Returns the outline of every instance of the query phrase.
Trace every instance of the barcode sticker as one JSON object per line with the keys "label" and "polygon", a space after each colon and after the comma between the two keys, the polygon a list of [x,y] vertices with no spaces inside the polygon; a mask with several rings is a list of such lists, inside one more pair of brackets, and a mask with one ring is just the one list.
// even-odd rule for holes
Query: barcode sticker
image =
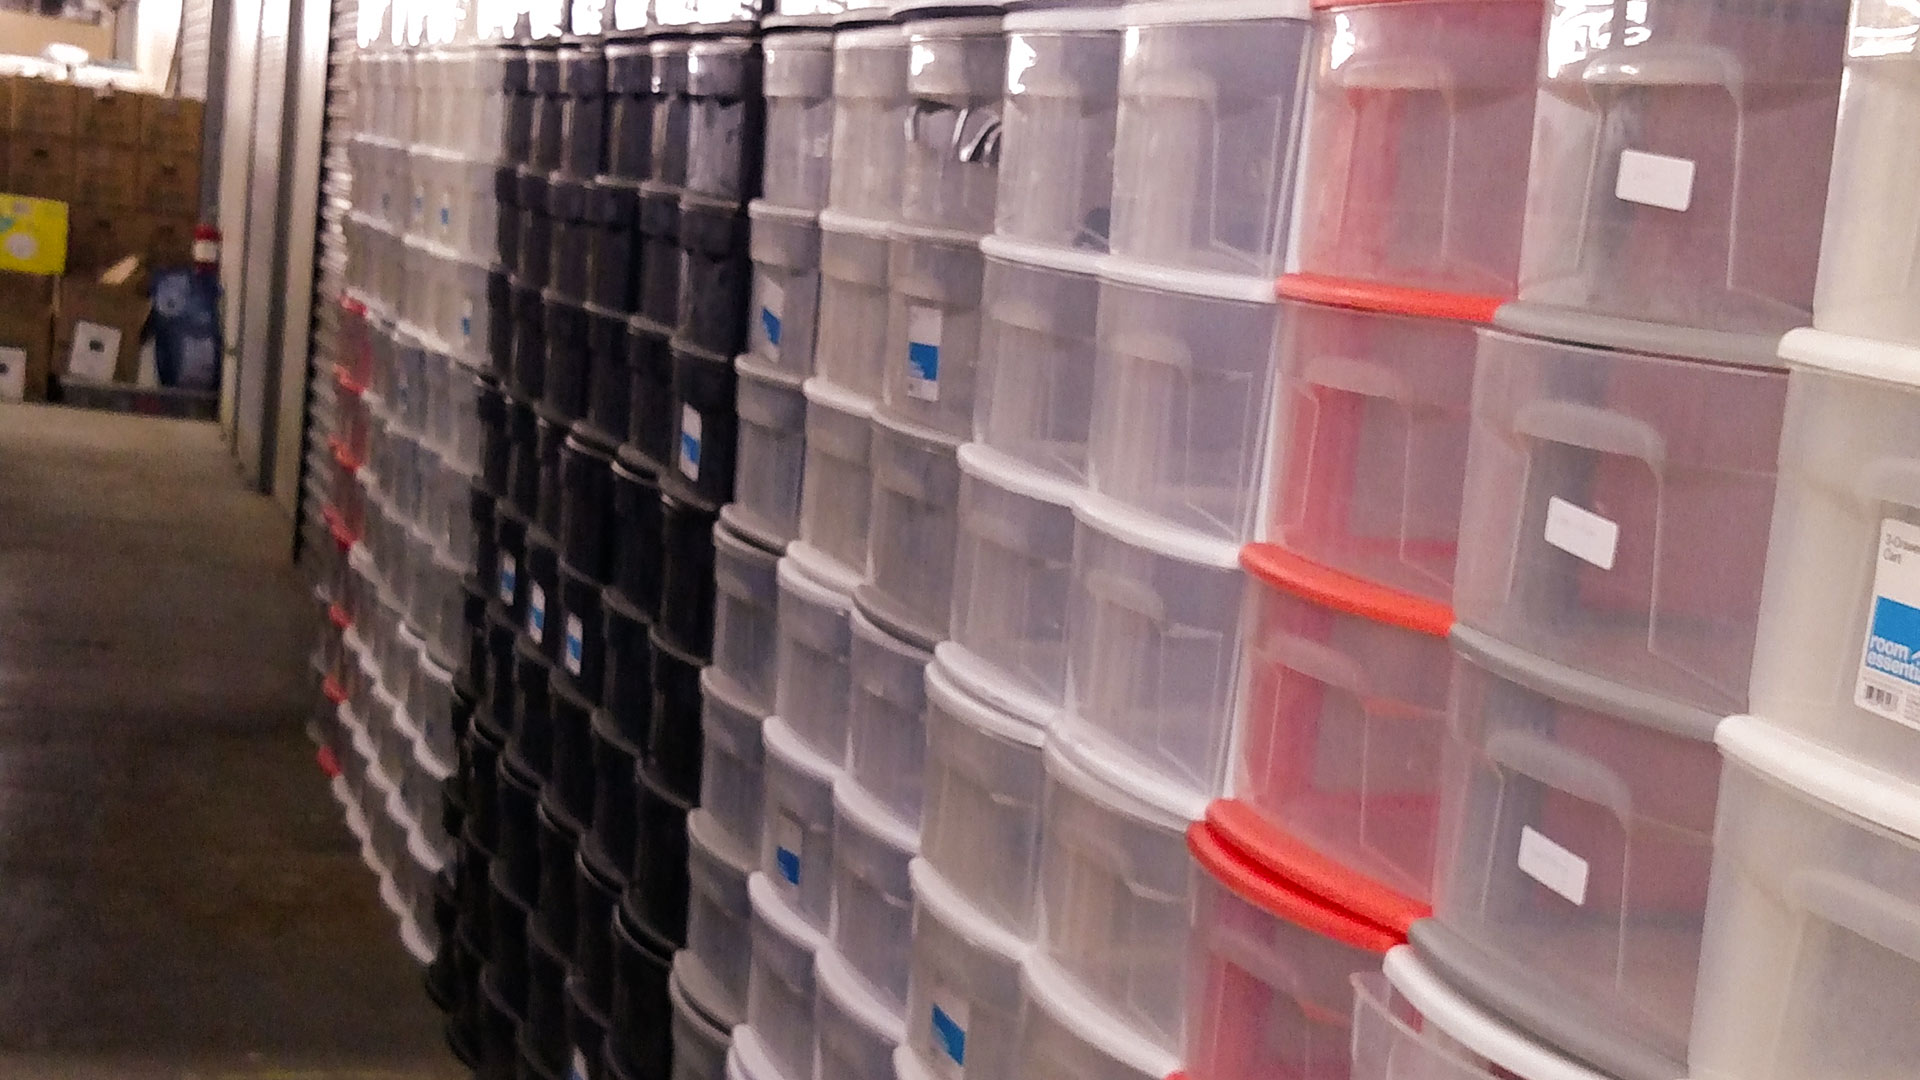
{"label": "barcode sticker", "polygon": [[527,631],[529,639],[535,644],[543,643],[546,620],[546,595],[542,586],[537,583],[531,583],[529,589],[529,597]]}
{"label": "barcode sticker", "polygon": [[939,308],[917,305],[908,305],[908,326],[906,392],[910,398],[931,402],[939,401],[940,358],[943,315]]}
{"label": "barcode sticker", "polygon": [[1689,208],[1696,167],[1692,160],[1632,150],[1623,150],[1616,179],[1615,195],[1617,199],[1683,213]]}
{"label": "barcode sticker", "polygon": [[584,622],[578,615],[568,614],[565,620],[565,666],[570,674],[577,676],[582,675],[584,655]]}
{"label": "barcode sticker", "polygon": [[1613,570],[1619,536],[1619,526],[1610,520],[1558,497],[1549,497],[1544,534],[1547,543],[1604,570]]}
{"label": "barcode sticker", "polygon": [[1913,727],[1920,727],[1920,526],[1888,518],[1882,522],[1868,624],[1854,696],[1856,705],[1884,718]]}
{"label": "barcode sticker", "polygon": [[679,441],[679,469],[689,479],[698,480],[700,473],[703,422],[700,413],[689,405],[683,405],[682,410]]}
{"label": "barcode sticker", "polygon": [[1519,869],[1576,906],[1583,906],[1588,886],[1589,868],[1587,861],[1530,827],[1522,826],[1517,862]]}
{"label": "barcode sticker", "polygon": [[781,344],[784,303],[784,291],[780,284],[771,278],[767,278],[762,281],[760,312],[760,320],[762,328],[770,344],[777,347]]}
{"label": "barcode sticker", "polygon": [[509,606],[513,604],[517,591],[517,561],[513,555],[503,552],[499,554],[498,594],[501,602]]}

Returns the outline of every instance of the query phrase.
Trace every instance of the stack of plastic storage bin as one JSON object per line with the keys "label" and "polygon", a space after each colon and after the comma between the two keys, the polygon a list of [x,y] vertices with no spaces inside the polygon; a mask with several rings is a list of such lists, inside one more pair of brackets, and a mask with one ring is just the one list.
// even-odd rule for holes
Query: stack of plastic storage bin
{"label": "stack of plastic storage bin", "polygon": [[1871,5],[1859,5],[1853,15],[1811,326],[1785,336],[1780,353],[1790,363],[1779,476],[1754,652],[1749,716],[1726,720],[1716,733],[1724,764],[1689,1061],[1693,1076],[1794,1078],[1898,1069],[1913,1058],[1915,1035],[1897,1011],[1920,984],[1916,882],[1920,880],[1920,770],[1916,770],[1914,634],[1912,572],[1920,523],[1919,450],[1912,433],[1920,374],[1920,332],[1910,275],[1920,203],[1903,173],[1916,89],[1911,21]]}
{"label": "stack of plastic storage bin", "polygon": [[[1844,45],[1845,4],[1834,0],[1750,9],[1693,0],[1623,1],[1596,9],[1611,34],[1563,36],[1551,22],[1540,75],[1517,295],[1480,334],[1455,587],[1457,668],[1443,770],[1432,918],[1413,927],[1414,965],[1543,1047],[1624,1080],[1686,1077],[1721,764],[1711,738],[1719,718],[1745,708],[1786,379],[1775,358],[1779,335],[1807,319],[1819,240],[1812,207],[1823,204]],[[1376,995],[1357,1014],[1394,1015],[1396,1006]],[[1391,978],[1395,992],[1426,1013],[1409,981]]]}

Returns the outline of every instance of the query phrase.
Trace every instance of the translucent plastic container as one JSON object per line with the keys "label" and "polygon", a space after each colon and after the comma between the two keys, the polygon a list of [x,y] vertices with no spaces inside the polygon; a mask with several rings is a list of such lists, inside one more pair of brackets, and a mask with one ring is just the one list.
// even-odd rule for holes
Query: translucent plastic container
{"label": "translucent plastic container", "polygon": [[917,853],[918,832],[856,786],[841,780],[834,792],[832,914],[830,941],[853,974],[890,1014],[898,1015],[905,1006],[912,927],[912,892],[907,866]]}
{"label": "translucent plastic container", "polygon": [[1478,357],[1461,534],[1476,538],[1458,556],[1454,605],[1461,621],[1551,660],[1724,715],[1744,707],[1769,521],[1775,493],[1774,469],[1787,380],[1783,372],[1638,352],[1575,346],[1484,330]]}
{"label": "translucent plastic container", "polygon": [[781,1078],[812,1077],[814,1038],[815,954],[828,946],[822,933],[789,907],[765,873],[755,873],[750,880],[752,964],[747,1023]]}
{"label": "translucent plastic container", "polygon": [[909,47],[905,28],[888,25],[842,30],[834,34],[833,131],[827,205],[835,209],[872,218],[892,219],[899,209],[900,187],[906,145],[902,136],[909,113],[907,90]]}
{"label": "translucent plastic container", "polygon": [[834,858],[834,820],[833,787],[841,772],[837,765],[805,746],[780,717],[769,717],[762,727],[765,746],[765,834],[761,843],[760,870],[794,916],[823,933],[830,925]]}
{"label": "translucent plastic container", "polygon": [[1642,1062],[1659,1058],[1681,1076],[1707,888],[1719,763],[1711,740],[1716,716],[1636,687],[1610,683],[1495,640],[1477,630],[1457,625],[1452,737],[1445,750],[1434,902],[1435,926],[1415,928],[1415,941],[1443,967],[1468,973],[1478,998],[1573,1054],[1631,1080],[1659,1074]]}
{"label": "translucent plastic container", "polygon": [[[672,1069],[667,1080],[780,1080],[777,1071],[765,1076],[742,1068],[729,1073],[731,1038],[730,1027],[716,1023],[707,1010],[708,1004],[691,1000],[683,981],[683,957],[676,955],[673,972],[669,983],[669,999],[672,1006]],[[586,1076],[591,1074],[579,1068],[582,1062],[575,1060],[576,1073]]]}
{"label": "translucent plastic container", "polygon": [[974,383],[974,440],[1065,479],[1083,483],[1087,470],[1087,445],[1094,395],[1096,317],[1099,309],[1099,255],[1014,244],[996,236],[983,239],[981,246],[986,258],[980,326],[979,369]]}
{"label": "translucent plastic container", "polygon": [[961,439],[937,431],[894,420],[878,411],[873,420],[871,458],[873,475],[866,582],[857,591],[863,611],[890,632],[928,648],[947,636],[958,522],[957,502],[961,476],[956,454]]}
{"label": "translucent plastic container", "polygon": [[924,860],[915,860],[911,868],[914,902],[911,973],[906,1010],[905,1044],[910,1052],[934,1066],[935,1074],[962,1075],[973,1080],[1016,1080],[1021,961],[1030,949],[1029,943],[979,913]]}
{"label": "translucent plastic container", "polygon": [[713,667],[740,689],[745,704],[764,713],[772,711],[775,694],[778,590],[776,584],[778,555],[763,550],[720,523],[713,528],[715,552],[716,603],[713,621]]}
{"label": "translucent plastic container", "polygon": [[852,647],[852,599],[807,572],[804,555],[789,554],[781,560],[777,573],[778,590],[776,710],[795,737],[838,769],[845,760],[850,684],[849,664]]}
{"label": "translucent plastic container", "polygon": [[834,109],[832,99],[834,58],[832,33],[819,30],[769,27],[762,40],[764,63],[763,82],[766,99],[766,127],[762,186],[766,201],[779,206],[817,210],[826,204],[830,172]]}
{"label": "translucent plastic container", "polygon": [[815,367],[821,379],[853,394],[869,398],[880,397],[885,360],[889,304],[889,245],[887,223],[826,211],[821,216],[820,275]]}
{"label": "translucent plastic container", "polygon": [[746,357],[736,359],[737,454],[734,512],[746,532],[763,546],[781,549],[798,535],[802,497],[807,405],[800,376],[763,366]]}
{"label": "translucent plastic container", "polygon": [[1306,0],[1224,0],[1201,7],[1169,0],[1125,4],[1121,12],[1129,42],[1119,81],[1119,108],[1114,151],[1114,199],[1111,248],[1114,253],[1169,266],[1272,277],[1284,256],[1299,123],[1311,35]]}
{"label": "translucent plastic container", "polygon": [[749,348],[756,358],[772,367],[803,377],[814,370],[815,316],[819,305],[821,234],[814,212],[781,208],[759,199],[748,206],[752,226],[751,249],[754,271],[749,319]]}
{"label": "translucent plastic container", "polygon": [[1453,616],[1444,606],[1337,573],[1275,546],[1252,545],[1242,551],[1242,563],[1254,579],[1246,634],[1240,749],[1235,762],[1233,792],[1273,835],[1333,863],[1326,876],[1365,878],[1419,900],[1429,895],[1453,656],[1446,639]]}
{"label": "translucent plastic container", "polygon": [[1790,373],[1779,460],[1779,482],[1754,650],[1750,705],[1755,715],[1907,780],[1920,782],[1920,737],[1911,720],[1917,698],[1915,673],[1900,661],[1915,642],[1901,628],[1898,616],[1918,599],[1905,589],[1899,557],[1920,534],[1920,443],[1913,420],[1920,415],[1920,350],[1802,329],[1785,337],[1780,351],[1795,364]]}
{"label": "translucent plastic container", "polygon": [[1188,846],[1196,864],[1191,948],[1187,976],[1188,1012],[1184,1075],[1192,1080],[1245,1080],[1273,1077],[1341,1079],[1347,1077],[1353,977],[1375,971],[1387,949],[1404,942],[1404,929],[1384,928],[1357,917],[1333,898],[1311,890],[1298,880],[1277,875],[1208,826],[1196,826],[1188,832]]}
{"label": "translucent plastic container", "polygon": [[[1490,319],[1494,305],[1471,298],[1375,288],[1289,274],[1280,281],[1277,402],[1266,538],[1329,567],[1442,603],[1450,603],[1466,464],[1476,344],[1474,321]],[[1516,0],[1488,0],[1487,7],[1524,7]],[[1419,0],[1382,6],[1428,6]]]}
{"label": "translucent plastic container", "polygon": [[1184,840],[1187,823],[1200,817],[1205,804],[1148,777],[1115,769],[1090,757],[1068,737],[1050,738],[1045,754],[1047,782],[1043,805],[1038,932],[1038,951],[1117,1025],[1172,1055],[1182,1050],[1186,1008],[1183,990],[1189,939],[1190,864]]}
{"label": "translucent plastic container", "polygon": [[1102,264],[1088,469],[1092,489],[1185,528],[1239,543],[1252,537],[1266,457],[1267,429],[1272,403],[1276,309],[1270,279],[1195,274],[1112,261]]}
{"label": "translucent plastic container", "polygon": [[983,263],[977,236],[948,230],[902,224],[891,228],[889,271],[890,293],[882,390],[883,408],[894,417],[963,438],[971,432],[978,370]]}
{"label": "translucent plastic container", "polygon": [[748,881],[755,866],[751,850],[738,847],[706,810],[700,808],[687,817],[689,861],[687,871],[690,884],[686,946],[682,959],[676,962],[676,972],[691,998],[716,1015],[742,1017],[746,1013],[752,954]]}
{"label": "translucent plastic container", "polygon": [[815,1028],[815,1055],[813,1076],[822,1080],[894,1080],[893,1055],[905,1035],[896,1010],[874,996],[848,961],[836,948],[822,949],[816,963]]}
{"label": "translucent plastic container", "polygon": [[1716,736],[1727,763],[1723,776],[1715,858],[1689,1058],[1693,1077],[1780,1080],[1841,1076],[1894,1076],[1908,1068],[1920,1046],[1908,1009],[1920,984],[1920,785],[1860,763],[1748,716],[1725,721]]}
{"label": "translucent plastic container", "polygon": [[1025,711],[1040,712],[1057,706],[1065,699],[1068,597],[1071,591],[1075,525],[1072,506],[1078,489],[984,446],[969,443],[958,451],[962,474],[951,624],[954,646],[965,654],[962,666],[991,668],[991,677],[1032,698]]}
{"label": "translucent plastic container", "polygon": [[1022,1001],[1014,1076],[1050,1080],[1167,1080],[1178,1075],[1179,1057],[1157,1045],[1083,993],[1070,977],[1044,958],[1031,954],[1022,965]]}
{"label": "translucent plastic container", "polygon": [[801,542],[819,555],[816,561],[834,566],[836,575],[857,582],[864,571],[869,537],[869,510],[872,492],[872,399],[848,394],[817,376],[804,383],[803,391],[807,401],[805,462],[799,530]]}
{"label": "translucent plastic container", "polygon": [[1402,0],[1397,2],[1315,5],[1316,31],[1302,149],[1296,268],[1303,272],[1453,292],[1511,296],[1516,285],[1543,12],[1540,4],[1521,0]]}
{"label": "translucent plastic container", "polygon": [[1164,526],[1093,497],[1077,504],[1073,586],[1068,615],[1066,700],[1060,723],[1105,754],[1201,800],[1225,793],[1237,713],[1242,602],[1249,589],[1237,547]]}
{"label": "translucent plastic container", "polygon": [[1410,1075],[1448,1080],[1604,1080],[1606,1075],[1584,1066],[1478,1006],[1428,968],[1410,948],[1398,947],[1389,951],[1380,971],[1353,977],[1351,1080],[1381,1080]]}
{"label": "translucent plastic container", "polygon": [[761,733],[762,715],[750,708],[737,688],[713,667],[701,672],[700,683],[703,700],[701,790],[699,802],[702,809],[731,840],[734,847],[758,852],[763,832],[764,750]]}
{"label": "translucent plastic container", "polygon": [[924,18],[908,16],[903,28],[909,38],[910,60],[908,68],[904,158],[900,179],[900,216],[903,221],[979,234],[993,230],[1002,132],[1000,113],[1007,68],[1007,47],[998,13],[958,17]]}
{"label": "translucent plastic container", "polygon": [[925,746],[925,670],[933,654],[887,633],[856,609],[851,618],[852,640],[849,669],[847,768],[850,781],[895,819],[917,829],[921,819]]}
{"label": "translucent plastic container", "polygon": [[1803,0],[1761,9],[1721,6],[1708,0],[1601,1],[1549,26],[1536,113],[1519,289],[1523,300],[1712,330],[1779,332],[1806,323],[1811,305],[1846,40],[1846,5]]}
{"label": "translucent plastic container", "polygon": [[1113,189],[1113,153],[1123,39],[1117,10],[1068,7],[1016,13],[1006,19],[1007,63],[995,232],[1001,236],[1040,244],[1094,251],[1106,250]]}

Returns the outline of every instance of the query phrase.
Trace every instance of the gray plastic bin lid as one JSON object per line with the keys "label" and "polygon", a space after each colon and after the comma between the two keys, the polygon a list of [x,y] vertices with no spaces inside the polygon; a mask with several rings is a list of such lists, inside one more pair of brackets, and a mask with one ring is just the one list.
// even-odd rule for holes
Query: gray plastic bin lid
{"label": "gray plastic bin lid", "polygon": [[1777,354],[1781,334],[1753,334],[1711,330],[1599,314],[1549,304],[1515,301],[1499,306],[1492,321],[1496,327],[1533,337],[1579,345],[1608,348],[1724,364],[1778,370],[1786,366]]}
{"label": "gray plastic bin lid", "polygon": [[1712,742],[1720,717],[1694,706],[1616,682],[1537,655],[1480,630],[1456,623],[1449,636],[1454,650],[1473,663],[1509,681],[1560,701],[1698,742]]}
{"label": "gray plastic bin lid", "polygon": [[1564,1052],[1622,1080],[1684,1080],[1688,1075],[1683,1046],[1654,1046],[1647,1041],[1652,1036],[1596,1002],[1573,994],[1532,970],[1481,950],[1434,918],[1416,921],[1409,930],[1409,941],[1422,961],[1467,998]]}

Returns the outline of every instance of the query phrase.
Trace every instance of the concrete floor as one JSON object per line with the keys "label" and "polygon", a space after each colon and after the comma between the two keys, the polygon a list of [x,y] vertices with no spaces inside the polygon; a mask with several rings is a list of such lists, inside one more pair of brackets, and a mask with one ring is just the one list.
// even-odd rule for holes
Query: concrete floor
{"label": "concrete floor", "polygon": [[284,553],[285,522],[267,499],[244,492],[214,425],[0,404],[0,1080],[425,1078],[463,1075],[441,1042],[439,1020],[316,767],[303,725],[313,706],[302,671],[316,630],[315,609]]}

